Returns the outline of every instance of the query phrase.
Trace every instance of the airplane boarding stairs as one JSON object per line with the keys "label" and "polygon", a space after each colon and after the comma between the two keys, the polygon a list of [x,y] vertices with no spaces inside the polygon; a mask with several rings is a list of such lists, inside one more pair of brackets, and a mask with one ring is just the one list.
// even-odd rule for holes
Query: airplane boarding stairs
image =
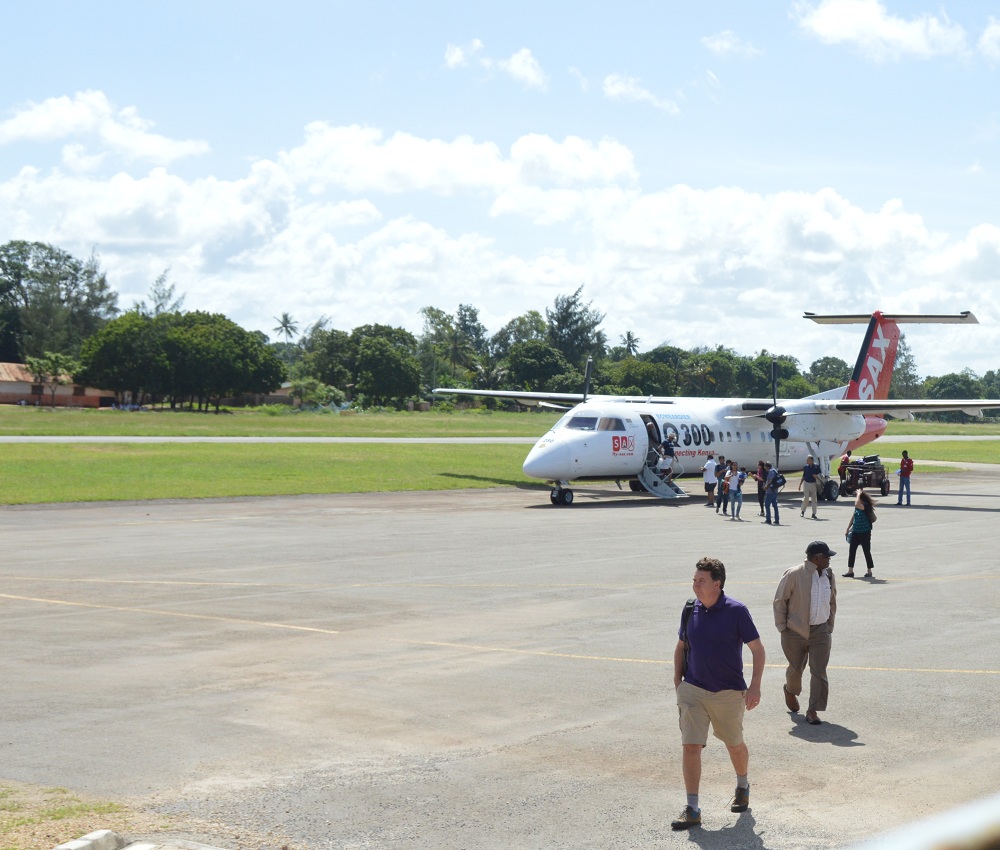
{"label": "airplane boarding stairs", "polygon": [[638,478],[643,487],[652,494],[664,499],[690,498],[690,496],[665,475],[656,468],[658,454],[651,451],[647,460],[640,472]]}

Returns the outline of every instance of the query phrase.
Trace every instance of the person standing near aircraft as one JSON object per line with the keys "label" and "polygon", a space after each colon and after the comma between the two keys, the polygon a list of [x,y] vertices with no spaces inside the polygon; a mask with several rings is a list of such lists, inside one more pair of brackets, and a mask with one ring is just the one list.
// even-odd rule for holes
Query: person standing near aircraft
{"label": "person standing near aircraft", "polygon": [[800,709],[798,697],[802,690],[802,674],[808,662],[810,671],[810,687],[806,721],[814,726],[821,723],[817,713],[827,709],[829,687],[827,668],[830,658],[836,606],[836,585],[829,561],[835,554],[824,541],[814,541],[807,546],[804,564],[787,569],[779,582],[773,602],[775,624],[781,636],[782,649],[788,662],[783,690],[786,707],[794,713]]}
{"label": "person standing near aircraft", "polygon": [[[715,558],[703,557],[697,562],[693,579],[694,598],[685,608],[674,652],[674,680],[682,739],[682,767],[687,799],[686,807],[670,826],[676,831],[701,825],[699,798],[702,752],[707,743],[710,724],[715,736],[724,742],[737,776],[737,787],[730,808],[731,812],[743,812],[749,808],[748,750],[743,737],[743,719],[745,711],[754,709],[760,702],[761,682],[765,665],[765,650],[747,607],[724,593],[726,573],[723,563]],[[743,645],[750,650],[752,661],[751,683],[747,686],[743,673]]]}
{"label": "person standing near aircraft", "polygon": [[725,478],[729,467],[724,456],[720,454],[718,463],[716,467],[716,473],[717,485],[715,493],[715,502],[716,512],[718,514],[721,506],[724,515],[728,515],[728,495]]}
{"label": "person standing near aircraft", "polygon": [[726,475],[726,479],[728,486],[727,492],[729,496],[730,516],[730,521],[741,520],[740,514],[742,509],[743,499],[742,486],[747,476],[745,468],[741,471],[736,460],[730,461],[730,468]]}
{"label": "person standing near aircraft", "polygon": [[874,566],[870,548],[872,528],[876,519],[874,499],[863,489],[859,489],[854,507],[853,515],[847,527],[846,534],[849,543],[848,570],[843,576],[854,578],[854,566],[857,549],[860,545],[864,553],[867,566],[865,577],[872,578]]}
{"label": "person standing near aircraft", "polygon": [[841,489],[846,481],[848,467],[851,461],[851,450],[847,450],[845,454],[840,458],[840,462],[838,468],[838,474],[840,479]]}
{"label": "person standing near aircraft", "polygon": [[766,477],[767,471],[765,461],[759,459],[756,472],[751,474],[757,485],[757,493],[760,511],[759,516],[763,517],[765,514],[764,506],[766,487]]}
{"label": "person standing near aircraft", "polygon": [[[780,488],[780,478],[778,470],[772,466],[771,462],[765,462],[766,471],[764,505],[766,518],[764,524],[777,526],[780,525],[777,495]],[[774,522],[771,521],[771,510],[772,506],[774,511]]]}
{"label": "person standing near aircraft", "polygon": [[818,490],[819,475],[823,472],[820,467],[814,463],[813,455],[808,455],[799,484],[798,489],[804,493],[801,505],[800,516],[804,517],[805,510],[811,504],[812,510],[811,517],[817,520]]}
{"label": "person standing near aircraft", "polygon": [[708,454],[708,459],[705,464],[701,469],[703,475],[704,487],[707,499],[706,506],[711,508],[714,504],[714,491],[717,483],[716,474],[716,462],[714,458],[714,453],[710,451]]}
{"label": "person standing near aircraft", "polygon": [[673,465],[675,458],[675,446],[672,435],[668,435],[661,445],[661,456],[664,460],[664,471],[667,477],[666,479],[669,483],[673,476]]}
{"label": "person standing near aircraft", "polygon": [[910,506],[910,479],[914,464],[907,451],[903,449],[899,472],[899,484],[897,505],[902,505],[903,491],[906,490],[906,505]]}

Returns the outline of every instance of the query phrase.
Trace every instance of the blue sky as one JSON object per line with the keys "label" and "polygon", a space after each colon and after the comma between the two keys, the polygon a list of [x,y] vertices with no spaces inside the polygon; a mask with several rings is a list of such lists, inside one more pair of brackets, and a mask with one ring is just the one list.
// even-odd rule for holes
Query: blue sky
{"label": "blue sky", "polygon": [[166,270],[188,308],[217,311],[274,337],[275,317],[288,311],[303,328],[325,315],[342,330],[377,321],[421,331],[420,308],[475,305],[489,331],[582,285],[612,342],[632,330],[645,350],[665,341],[685,347],[722,344],[749,355],[763,348],[797,356],[803,366],[829,353],[853,362],[862,329],[814,326],[801,312],[975,312],[981,326],[906,328],[920,374],[1000,369],[1000,9],[980,2],[929,4],[871,0],[750,3],[439,2],[57,2],[38,0],[5,9],[5,49],[0,56],[0,238],[48,241],[83,257],[95,248],[126,309]]}

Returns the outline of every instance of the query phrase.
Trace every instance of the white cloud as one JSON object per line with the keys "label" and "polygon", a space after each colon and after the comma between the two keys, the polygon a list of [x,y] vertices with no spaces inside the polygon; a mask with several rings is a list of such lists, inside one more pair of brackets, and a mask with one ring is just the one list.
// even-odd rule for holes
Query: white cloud
{"label": "white cloud", "polygon": [[355,126],[335,127],[320,121],[307,126],[304,144],[280,155],[278,160],[293,182],[315,195],[335,186],[354,193],[379,192],[394,194],[405,192],[426,192],[446,196],[462,192],[498,192],[521,184],[566,186],[636,180],[631,151],[612,139],[602,139],[597,144],[574,136],[559,142],[538,134],[525,135],[513,143],[509,157],[505,157],[497,145],[460,137],[450,142],[398,133],[386,139],[378,129]]}
{"label": "white cloud", "polygon": [[568,73],[572,76],[576,78],[579,84],[581,91],[585,92],[589,91],[589,82],[583,73],[575,67],[568,68]]}
{"label": "white cloud", "polygon": [[853,44],[868,58],[877,62],[896,60],[909,56],[925,59],[937,56],[960,56],[966,52],[966,37],[964,29],[960,25],[952,24],[943,11],[940,17],[928,14],[906,19],[889,14],[881,0],[822,0],[817,7],[805,2],[795,4],[794,13],[803,29],[828,44]]}
{"label": "white cloud", "polygon": [[207,142],[196,140],[174,140],[152,132],[153,123],[140,117],[134,107],[116,108],[101,91],[84,91],[72,96],[50,98],[40,103],[29,103],[17,109],[12,117],[0,123],[0,145],[17,141],[54,141],[71,137],[89,139],[99,147],[96,152],[89,151],[81,140],[64,147],[64,164],[71,169],[93,170],[107,155],[116,155],[131,161],[144,161],[163,166],[179,158],[203,154],[210,150]]}
{"label": "white cloud", "polygon": [[645,103],[671,114],[679,114],[679,109],[673,101],[661,99],[644,87],[638,79],[621,74],[614,73],[604,77],[603,90],[605,96],[610,99]]}
{"label": "white cloud", "polygon": [[977,46],[978,50],[987,60],[992,65],[1000,64],[1000,22],[991,16],[988,24],[978,41]]}
{"label": "white cloud", "polygon": [[478,39],[474,39],[470,44],[464,47],[455,45],[448,43],[445,54],[445,63],[447,68],[453,69],[467,65],[471,58],[478,54],[483,49],[483,43]]}
{"label": "white cloud", "polygon": [[466,66],[474,59],[483,68],[491,71],[497,69],[528,88],[543,90],[547,89],[549,79],[529,48],[522,48],[506,59],[498,60],[482,54],[485,45],[478,39],[474,39],[470,44],[464,47],[448,43],[445,53],[445,66],[451,70]]}
{"label": "white cloud", "polygon": [[499,68],[527,87],[543,90],[547,88],[548,80],[538,61],[527,48],[523,48],[505,60],[500,60],[497,64]]}
{"label": "white cloud", "polygon": [[711,51],[719,56],[734,55],[750,58],[761,56],[764,52],[755,47],[751,43],[743,41],[735,32],[727,29],[717,34],[703,38],[702,43]]}
{"label": "white cloud", "polygon": [[[802,307],[820,312],[884,309],[904,312],[974,310],[985,324],[974,331],[983,364],[999,342],[988,324],[983,296],[1000,286],[1000,229],[985,225],[955,239],[932,231],[897,200],[866,210],[831,189],[763,195],[731,187],[705,190],[678,184],[659,191],[643,191],[630,148],[615,140],[525,134],[504,151],[497,144],[461,137],[448,141],[369,128],[313,123],[306,128],[301,145],[252,164],[240,179],[186,179],[161,168],[134,174],[116,167],[79,174],[25,168],[0,183],[0,231],[57,245],[83,257],[95,246],[124,305],[145,296],[153,280],[167,266],[188,307],[223,312],[244,326],[270,333],[274,316],[286,310],[305,324],[327,314],[343,330],[374,321],[420,330],[419,309],[429,304],[453,311],[459,301],[475,305],[491,331],[528,309],[539,309],[583,284],[596,309],[606,312],[609,338],[630,329],[651,346],[665,340],[688,347],[717,339],[718,322],[739,315],[742,353],[774,346],[775,321],[796,332]],[[935,335],[927,351],[915,349],[921,369],[936,375],[952,370],[943,337]],[[830,351],[832,337],[804,333],[793,349],[805,364]],[[656,304],[665,304],[683,322],[666,322]],[[526,245],[517,239],[520,231],[532,234]]]}

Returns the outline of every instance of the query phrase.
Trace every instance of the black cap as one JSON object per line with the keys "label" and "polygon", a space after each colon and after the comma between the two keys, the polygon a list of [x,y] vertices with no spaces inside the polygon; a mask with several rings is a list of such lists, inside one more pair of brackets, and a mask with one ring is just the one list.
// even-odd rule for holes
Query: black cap
{"label": "black cap", "polygon": [[813,541],[807,546],[805,554],[807,558],[809,558],[817,554],[832,557],[837,554],[827,546],[829,545],[822,541]]}

